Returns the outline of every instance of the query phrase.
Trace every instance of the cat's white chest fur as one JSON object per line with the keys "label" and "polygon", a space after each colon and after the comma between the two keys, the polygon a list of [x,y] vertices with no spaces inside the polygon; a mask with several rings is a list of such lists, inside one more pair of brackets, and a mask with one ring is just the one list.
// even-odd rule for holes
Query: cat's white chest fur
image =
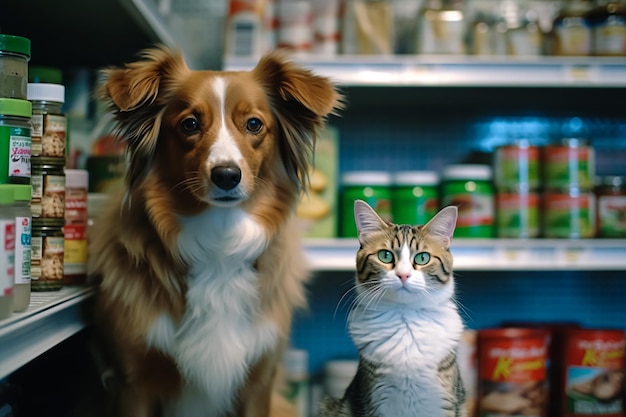
{"label": "cat's white chest fur", "polygon": [[181,323],[174,325],[169,316],[162,316],[152,326],[148,339],[149,345],[164,351],[173,357],[186,383],[183,393],[178,400],[164,405],[165,417],[208,417],[225,415],[230,409],[237,390],[244,381],[250,365],[276,344],[278,333],[274,324],[261,318],[257,289],[257,275],[252,265],[268,244],[264,229],[242,210],[213,208],[198,216],[180,219],[183,227],[178,239],[179,248],[190,269],[188,278],[187,305],[185,315]]}
{"label": "cat's white chest fur", "polygon": [[397,306],[382,311],[378,309],[365,311],[356,309],[351,312],[350,333],[362,356],[374,364],[383,364],[377,369],[380,373],[371,392],[371,403],[376,405],[374,412],[378,417],[401,416],[438,416],[442,414],[444,392],[438,378],[437,367],[448,354],[456,348],[463,329],[463,325],[455,306],[450,302],[436,309],[414,310]]}

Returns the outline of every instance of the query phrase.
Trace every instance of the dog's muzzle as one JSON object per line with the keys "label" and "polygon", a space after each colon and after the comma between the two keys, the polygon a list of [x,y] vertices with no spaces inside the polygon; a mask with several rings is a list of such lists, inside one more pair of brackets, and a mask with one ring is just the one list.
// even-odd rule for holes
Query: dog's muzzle
{"label": "dog's muzzle", "polygon": [[214,167],[211,171],[211,179],[214,184],[221,189],[226,191],[234,189],[241,181],[241,170],[236,166],[229,165],[231,166],[218,166]]}

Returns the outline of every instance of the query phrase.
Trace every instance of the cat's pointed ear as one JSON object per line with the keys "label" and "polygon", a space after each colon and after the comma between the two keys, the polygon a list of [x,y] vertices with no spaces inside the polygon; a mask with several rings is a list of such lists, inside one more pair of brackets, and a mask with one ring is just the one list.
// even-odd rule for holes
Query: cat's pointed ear
{"label": "cat's pointed ear", "polygon": [[370,206],[365,202],[361,200],[356,200],[354,204],[354,215],[357,228],[359,235],[373,231],[377,231],[386,226],[386,224]]}
{"label": "cat's pointed ear", "polygon": [[443,239],[443,243],[446,248],[450,246],[450,241],[453,235],[455,229],[458,213],[457,207],[453,206],[449,206],[440,210],[424,227],[426,229],[433,235],[437,236]]}

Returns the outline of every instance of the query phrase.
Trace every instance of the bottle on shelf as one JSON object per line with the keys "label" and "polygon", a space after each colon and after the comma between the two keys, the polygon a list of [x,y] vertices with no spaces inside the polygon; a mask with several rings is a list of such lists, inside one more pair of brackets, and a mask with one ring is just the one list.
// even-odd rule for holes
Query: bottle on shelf
{"label": "bottle on shelf", "polygon": [[553,54],[561,56],[587,56],[591,55],[591,29],[585,15],[592,7],[591,1],[587,0],[572,0],[565,3],[553,23],[553,28],[551,33]]}
{"label": "bottle on shelf", "polygon": [[626,6],[623,1],[609,0],[597,0],[597,6],[588,11],[585,16],[590,25],[592,37],[592,44],[591,51],[594,56],[622,56],[626,55]]}

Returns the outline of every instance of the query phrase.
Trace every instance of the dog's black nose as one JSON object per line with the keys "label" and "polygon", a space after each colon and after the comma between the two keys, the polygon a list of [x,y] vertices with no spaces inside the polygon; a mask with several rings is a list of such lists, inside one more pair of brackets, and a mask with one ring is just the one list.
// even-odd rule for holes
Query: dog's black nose
{"label": "dog's black nose", "polygon": [[241,171],[238,167],[234,166],[217,166],[212,169],[211,174],[211,179],[215,185],[219,187],[224,190],[230,190],[236,187],[240,183],[241,179]]}

